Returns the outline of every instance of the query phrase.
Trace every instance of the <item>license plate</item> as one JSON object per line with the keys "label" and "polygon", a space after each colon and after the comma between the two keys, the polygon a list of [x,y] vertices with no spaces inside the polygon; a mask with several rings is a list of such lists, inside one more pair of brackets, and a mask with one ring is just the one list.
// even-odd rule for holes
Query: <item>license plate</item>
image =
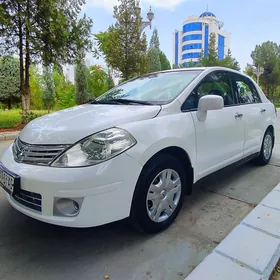
{"label": "license plate", "polygon": [[11,195],[13,195],[20,187],[20,177],[14,173],[10,171],[0,162],[0,187],[1,187],[7,192]]}

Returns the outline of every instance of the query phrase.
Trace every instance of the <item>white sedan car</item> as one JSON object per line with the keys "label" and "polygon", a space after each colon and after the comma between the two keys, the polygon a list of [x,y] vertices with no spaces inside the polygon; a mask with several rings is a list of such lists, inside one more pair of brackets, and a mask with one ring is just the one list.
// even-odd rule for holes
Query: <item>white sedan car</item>
{"label": "white sedan car", "polygon": [[259,87],[252,79],[236,71],[224,68],[214,67],[212,68],[193,68],[167,71],[149,74],[133,79],[112,89],[100,97],[86,104],[46,115],[30,122],[21,132],[19,136],[3,155],[0,165],[0,185],[7,191],[7,199],[14,208],[23,213],[38,220],[57,225],[72,227],[88,227],[101,225],[129,217],[134,226],[142,231],[152,233],[165,229],[171,224],[180,211],[185,193],[190,194],[194,183],[206,176],[227,166],[248,160],[254,160],[257,164],[264,165],[270,161],[274,144],[276,113],[274,105],[268,100]]}

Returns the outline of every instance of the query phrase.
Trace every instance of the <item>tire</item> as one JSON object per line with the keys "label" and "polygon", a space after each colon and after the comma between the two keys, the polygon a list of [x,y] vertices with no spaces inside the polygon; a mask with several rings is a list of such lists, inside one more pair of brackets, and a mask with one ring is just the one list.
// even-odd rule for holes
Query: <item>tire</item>
{"label": "tire", "polygon": [[[180,161],[170,155],[164,154],[160,154],[154,157],[143,169],[139,177],[135,190],[132,202],[130,220],[133,226],[138,230],[145,233],[157,233],[169,227],[177,216],[182,206],[183,202],[186,185],[186,177],[184,169]],[[163,178],[168,178],[169,175],[170,180]],[[170,182],[165,184],[162,184],[165,182]]]}
{"label": "tire", "polygon": [[271,158],[273,149],[273,134],[270,129],[266,130],[263,140],[261,150],[259,156],[256,158],[255,163],[256,164],[262,166],[267,165],[269,162]]}

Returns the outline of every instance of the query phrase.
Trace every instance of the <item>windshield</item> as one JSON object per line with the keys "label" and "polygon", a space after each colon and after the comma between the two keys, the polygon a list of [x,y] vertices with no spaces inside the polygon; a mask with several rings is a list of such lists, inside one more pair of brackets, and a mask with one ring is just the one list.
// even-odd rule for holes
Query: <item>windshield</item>
{"label": "windshield", "polygon": [[154,104],[160,104],[169,102],[175,98],[191,83],[193,79],[197,77],[202,71],[178,71],[174,72],[170,72],[151,74],[147,75],[134,79],[112,89],[96,99],[99,102],[104,102],[112,100],[121,99],[150,102]]}

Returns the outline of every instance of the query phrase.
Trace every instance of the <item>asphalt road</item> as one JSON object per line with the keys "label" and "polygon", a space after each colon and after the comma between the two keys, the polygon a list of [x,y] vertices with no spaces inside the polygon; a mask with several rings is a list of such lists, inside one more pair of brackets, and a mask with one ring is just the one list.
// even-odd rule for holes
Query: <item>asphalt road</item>
{"label": "asphalt road", "polygon": [[[271,163],[264,167],[256,167],[249,163],[232,170],[216,175],[197,185],[193,195],[186,198],[185,203],[175,223],[166,231],[157,235],[149,236],[140,234],[130,229],[124,221],[100,227],[87,229],[76,229],[66,228],[45,224],[24,216],[12,208],[5,199],[4,191],[0,190],[0,280],[71,279],[95,280],[102,279],[107,275],[112,279],[119,280],[146,280],[150,279],[163,280],[180,280],[185,278],[211,251],[252,208],[280,181],[280,127],[278,122],[276,145]],[[9,143],[0,143],[0,155]]]}

